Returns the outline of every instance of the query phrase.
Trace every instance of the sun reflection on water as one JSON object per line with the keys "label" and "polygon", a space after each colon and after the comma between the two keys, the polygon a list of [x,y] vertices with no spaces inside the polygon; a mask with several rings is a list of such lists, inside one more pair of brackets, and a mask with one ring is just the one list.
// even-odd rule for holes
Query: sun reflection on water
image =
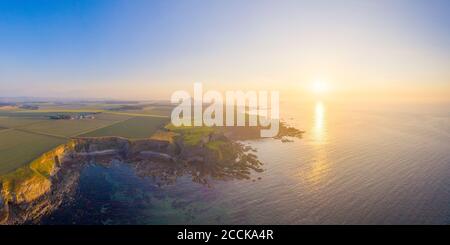
{"label": "sun reflection on water", "polygon": [[314,146],[314,155],[312,165],[307,175],[307,179],[311,184],[316,185],[322,183],[323,179],[327,174],[330,168],[326,150],[327,132],[326,109],[325,105],[321,100],[315,103],[314,112],[312,134],[312,142]]}
{"label": "sun reflection on water", "polygon": [[314,116],[314,120],[313,131],[312,129],[313,134],[312,136],[315,144],[321,144],[325,143],[326,137],[326,127],[325,122],[326,124],[325,113],[325,107],[323,102],[322,101],[318,101],[315,105]]}

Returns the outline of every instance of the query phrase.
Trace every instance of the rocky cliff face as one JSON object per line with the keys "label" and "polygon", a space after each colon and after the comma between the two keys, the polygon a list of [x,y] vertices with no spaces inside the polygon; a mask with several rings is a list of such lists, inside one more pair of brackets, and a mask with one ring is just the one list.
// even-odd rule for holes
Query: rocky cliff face
{"label": "rocky cliff face", "polygon": [[[70,164],[67,160],[68,156],[73,150],[74,142],[71,141],[66,144],[58,147],[46,153],[26,166],[6,175],[0,177],[1,186],[0,197],[3,201],[0,205],[0,223],[9,224],[23,223],[28,220],[32,220],[36,217],[40,216],[46,212],[48,208],[55,205],[55,200],[48,195],[60,184],[69,180],[68,178],[58,184],[56,180],[61,178],[63,173],[65,176],[70,168],[64,167],[65,171],[60,171],[62,168],[61,163]],[[33,205],[33,210],[28,209]],[[46,203],[45,208],[41,204]]]}
{"label": "rocky cliff face", "polygon": [[192,176],[193,181],[204,184],[208,184],[210,178],[224,179],[235,178],[248,178],[250,170],[261,171],[261,163],[257,160],[255,155],[248,153],[248,149],[237,143],[228,140],[222,136],[210,135],[203,143],[196,146],[186,145],[179,139],[172,142],[161,140],[150,139],[134,141],[118,137],[88,138],[76,138],[44,154],[30,164],[0,178],[0,224],[12,224],[39,223],[40,219],[59,207],[65,202],[70,202],[75,194],[78,184],[81,170],[87,163],[108,164],[114,159],[119,159],[135,168],[137,174],[141,176],[150,176],[159,178],[165,184],[175,181],[177,177],[188,174]]}
{"label": "rocky cliff face", "polygon": [[[168,154],[168,143],[154,140],[147,140],[132,142],[126,139],[117,137],[109,137],[105,138],[78,138],[70,140],[67,144],[59,146],[43,155],[28,165],[6,175],[0,177],[0,224],[18,224],[30,222],[36,222],[42,217],[58,207],[65,200],[69,199],[75,190],[79,179],[80,171],[86,163],[92,160],[104,161],[108,162],[113,158],[119,158],[126,159],[138,157],[140,151],[146,150],[154,153],[149,156],[140,156],[142,158],[153,158],[158,157],[158,154],[164,154],[164,159]],[[168,162],[172,159],[167,158]]]}

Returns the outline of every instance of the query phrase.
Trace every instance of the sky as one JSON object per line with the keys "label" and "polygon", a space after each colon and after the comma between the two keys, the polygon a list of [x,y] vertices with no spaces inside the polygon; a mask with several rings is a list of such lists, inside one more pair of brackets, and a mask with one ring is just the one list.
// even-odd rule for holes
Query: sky
{"label": "sky", "polygon": [[440,99],[444,100],[450,97],[450,0],[332,0],[326,1],[226,0],[167,0],[161,1],[141,0],[77,0],[23,0],[19,1],[1,0],[0,5],[0,97],[20,96],[73,98],[162,99],[169,99],[172,92],[179,89],[192,90],[193,82],[203,82],[205,89],[226,90],[270,89],[279,91],[287,97],[308,96],[308,88],[313,81],[320,80],[328,83],[334,96],[362,98],[373,97]]}

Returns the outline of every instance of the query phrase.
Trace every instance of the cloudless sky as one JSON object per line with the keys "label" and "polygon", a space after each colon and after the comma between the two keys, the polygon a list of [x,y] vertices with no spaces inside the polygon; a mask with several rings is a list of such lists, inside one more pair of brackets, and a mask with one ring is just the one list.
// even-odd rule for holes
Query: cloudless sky
{"label": "cloudless sky", "polygon": [[0,5],[0,96],[68,97],[168,99],[173,90],[191,88],[193,82],[202,82],[211,89],[240,89],[269,88],[301,93],[312,80],[319,78],[329,81],[337,92],[404,91],[416,96],[420,90],[421,95],[450,97],[450,1],[444,0],[341,0],[318,1],[234,0],[165,0],[159,1],[71,0],[1,0]]}

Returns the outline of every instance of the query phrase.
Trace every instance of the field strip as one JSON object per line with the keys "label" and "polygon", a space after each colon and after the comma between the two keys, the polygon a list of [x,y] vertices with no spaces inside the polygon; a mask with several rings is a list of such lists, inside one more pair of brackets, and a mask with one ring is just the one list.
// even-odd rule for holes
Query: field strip
{"label": "field strip", "polygon": [[55,113],[63,113],[65,112],[70,113],[74,113],[91,112],[102,112],[105,110],[97,109],[84,109],[86,110],[80,109],[59,109],[51,110],[53,109],[44,110],[38,109],[40,110],[29,110],[17,111],[16,113]]}
{"label": "field strip", "polygon": [[169,116],[158,115],[148,114],[129,113],[113,112],[107,111],[103,111],[103,113],[110,114],[121,115],[125,115],[137,117],[152,117],[165,118],[169,118]]}
{"label": "field strip", "polygon": [[81,133],[71,136],[72,137],[77,137],[81,135],[89,133],[100,129],[114,125],[120,123],[124,122],[133,118],[133,117],[131,118],[127,118],[123,120],[117,121],[115,121],[110,124],[102,126],[96,127],[98,128],[91,129]]}
{"label": "field strip", "polygon": [[25,127],[31,126],[33,125],[40,124],[48,122],[48,120],[42,119],[44,120],[40,120],[38,121],[25,124],[19,126],[11,127],[9,128],[15,129],[19,129]]}
{"label": "field strip", "polygon": [[[18,126],[13,127],[1,126],[0,129],[1,131],[1,128],[5,128],[12,129],[19,127],[24,127],[40,123],[45,122],[47,121],[44,119],[40,119],[38,120],[37,120],[33,122],[28,123]],[[1,116],[0,118],[16,118],[13,116]],[[25,119],[29,119],[31,118],[27,118]]]}
{"label": "field strip", "polygon": [[14,130],[14,128],[2,128],[1,127],[0,132],[5,132]]}
{"label": "field strip", "polygon": [[89,112],[93,112],[109,114],[122,115],[134,116],[153,117],[165,118],[169,118],[169,116],[158,115],[154,114],[145,114],[120,112],[116,112],[105,110],[100,110],[102,109],[97,110],[93,109],[82,110],[78,109],[64,109],[59,110],[30,110],[20,111],[16,113],[43,113],[41,112],[48,113],[54,112],[57,113],[62,113],[66,112],[69,113],[74,112],[72,113]]}
{"label": "field strip", "polygon": [[27,133],[35,134],[40,135],[52,137],[64,139],[69,139],[69,137],[64,136],[60,135],[56,135],[52,134],[44,133],[36,131],[31,131],[23,129],[17,128],[15,128],[11,130],[14,130],[19,131]]}
{"label": "field strip", "polygon": [[25,127],[38,124],[48,122],[45,120],[41,120],[39,121],[22,125],[15,127],[11,127],[1,129],[0,130],[3,131],[3,129],[5,129],[5,131],[14,130],[23,132],[30,133],[47,136],[53,137],[60,138],[68,139],[68,137],[60,135],[57,135],[51,134],[35,131],[28,130],[21,128],[24,127]]}

